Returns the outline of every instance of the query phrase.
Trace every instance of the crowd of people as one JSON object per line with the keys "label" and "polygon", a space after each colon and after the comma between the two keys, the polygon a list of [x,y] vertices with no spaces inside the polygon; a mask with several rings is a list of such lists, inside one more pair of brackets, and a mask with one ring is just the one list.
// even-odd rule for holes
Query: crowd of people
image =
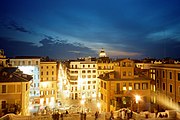
{"label": "crowd of people", "polygon": [[54,112],[52,115],[53,120],[63,120],[64,115],[65,115],[69,114],[68,113],[67,109],[65,113],[65,114],[64,113]]}

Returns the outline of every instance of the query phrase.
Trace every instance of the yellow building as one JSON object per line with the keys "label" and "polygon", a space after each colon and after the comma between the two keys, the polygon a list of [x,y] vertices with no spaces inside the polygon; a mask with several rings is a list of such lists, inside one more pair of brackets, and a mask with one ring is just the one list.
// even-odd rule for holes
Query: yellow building
{"label": "yellow building", "polygon": [[[117,110],[121,108],[127,107],[135,111],[148,110],[150,109],[150,103],[151,97],[150,99],[151,92],[153,89],[153,85],[150,79],[144,76],[136,75],[135,74],[134,70],[135,66],[133,61],[128,59],[122,59],[124,60],[119,60],[115,62],[114,71],[100,75],[99,77],[100,81],[100,88],[101,98],[100,96],[101,102],[101,111],[105,111],[107,112]],[[137,95],[140,96],[140,100],[137,101]]]}
{"label": "yellow building", "polygon": [[5,67],[9,64],[7,64],[7,59],[5,55],[4,54],[4,50],[2,49],[0,49],[0,68],[1,66]]}
{"label": "yellow building", "polygon": [[23,115],[28,115],[29,113],[29,97],[30,85],[32,81],[32,76],[26,74],[22,74],[21,70],[20,72],[16,67],[5,67],[7,68],[2,68],[0,71],[0,114],[2,115],[5,113],[12,113],[12,112],[16,113],[20,112],[22,116]]}
{"label": "yellow building", "polygon": [[57,73],[57,62],[51,61],[41,61],[40,64],[40,104],[44,106],[48,106],[52,108],[56,107],[55,106],[56,101],[57,99],[57,90],[58,92],[57,85],[58,78]]}
{"label": "yellow building", "polygon": [[155,80],[157,97],[157,101],[160,106],[160,108],[165,109],[173,109],[180,110],[180,64],[160,64],[158,65],[154,65],[151,67],[151,71],[154,71],[155,76]]}

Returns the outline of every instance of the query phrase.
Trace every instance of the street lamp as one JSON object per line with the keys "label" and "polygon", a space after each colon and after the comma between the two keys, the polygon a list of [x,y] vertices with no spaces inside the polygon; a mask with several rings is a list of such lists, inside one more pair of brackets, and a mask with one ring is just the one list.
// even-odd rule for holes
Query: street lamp
{"label": "street lamp", "polygon": [[138,107],[137,112],[139,112],[139,102],[141,99],[139,95],[135,95],[136,104],[138,104]]}
{"label": "street lamp", "polygon": [[101,112],[101,108],[100,110],[101,104],[99,102],[97,103],[98,111]]}

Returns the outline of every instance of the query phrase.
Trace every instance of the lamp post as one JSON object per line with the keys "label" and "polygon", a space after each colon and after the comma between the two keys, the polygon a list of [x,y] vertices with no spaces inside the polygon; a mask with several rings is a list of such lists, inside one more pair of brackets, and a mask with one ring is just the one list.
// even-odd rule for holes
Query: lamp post
{"label": "lamp post", "polygon": [[141,99],[139,95],[135,95],[136,104],[138,104],[137,112],[139,112],[139,100]]}
{"label": "lamp post", "polygon": [[85,101],[86,100],[81,100],[81,104],[82,112],[83,114],[83,109]]}

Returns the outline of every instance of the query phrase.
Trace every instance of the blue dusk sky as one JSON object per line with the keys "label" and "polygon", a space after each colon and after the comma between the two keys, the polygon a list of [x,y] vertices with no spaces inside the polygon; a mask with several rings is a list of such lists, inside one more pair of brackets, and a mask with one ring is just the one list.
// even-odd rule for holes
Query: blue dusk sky
{"label": "blue dusk sky", "polygon": [[142,58],[146,57],[157,58],[166,58],[164,57],[180,58],[180,0],[0,0],[0,49],[4,49],[5,55],[10,57],[19,56],[49,56],[50,58],[65,59],[73,59],[79,57],[84,57],[88,56],[97,57],[101,48],[104,48],[108,56],[112,58]]}

